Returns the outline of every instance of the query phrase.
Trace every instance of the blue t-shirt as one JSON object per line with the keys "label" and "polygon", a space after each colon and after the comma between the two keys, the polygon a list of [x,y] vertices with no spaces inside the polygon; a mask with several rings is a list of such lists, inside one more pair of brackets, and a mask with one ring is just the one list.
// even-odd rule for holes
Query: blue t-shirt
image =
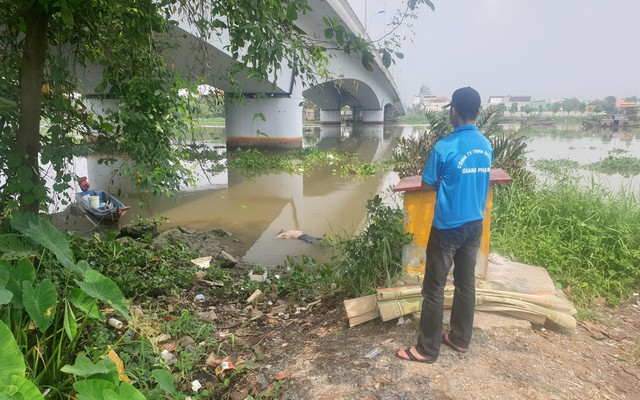
{"label": "blue t-shirt", "polygon": [[480,133],[475,125],[464,125],[455,129],[453,133],[437,142],[434,147],[422,174],[422,181],[437,188],[437,196],[434,217],[432,225],[438,229],[452,229],[472,221],[482,220],[489,186],[490,170],[493,159],[493,152],[490,142]]}

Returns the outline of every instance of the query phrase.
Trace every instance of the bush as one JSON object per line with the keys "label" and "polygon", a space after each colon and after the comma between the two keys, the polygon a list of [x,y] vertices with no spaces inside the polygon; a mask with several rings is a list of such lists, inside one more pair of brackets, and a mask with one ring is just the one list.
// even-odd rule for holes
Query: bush
{"label": "bush", "polygon": [[586,305],[594,297],[605,297],[611,304],[617,304],[626,299],[630,291],[639,288],[640,281],[640,204],[634,194],[625,192],[612,193],[598,186],[584,187],[574,180],[560,179],[557,184],[545,186],[532,190],[526,190],[518,186],[496,188],[493,202],[494,206],[492,225],[492,251],[496,251],[518,261],[545,267],[553,279],[559,283],[578,305]]}
{"label": "bush", "polygon": [[402,252],[403,246],[411,242],[411,235],[404,232],[402,220],[403,214],[400,208],[383,204],[381,196],[376,195],[367,202],[367,219],[362,233],[351,236],[337,236],[330,239],[336,251],[334,256],[338,271],[338,283],[348,294],[361,295],[374,293],[376,288],[380,286],[389,286],[393,283],[395,278],[402,270]]}

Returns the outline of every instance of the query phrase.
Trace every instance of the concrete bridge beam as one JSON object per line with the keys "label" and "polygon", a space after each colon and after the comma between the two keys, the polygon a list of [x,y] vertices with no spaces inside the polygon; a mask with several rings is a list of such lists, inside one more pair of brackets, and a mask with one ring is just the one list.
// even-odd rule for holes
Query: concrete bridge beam
{"label": "concrete bridge beam", "polygon": [[337,125],[341,124],[341,111],[339,110],[322,110],[321,108],[320,113],[320,120],[321,124],[333,125]]}
{"label": "concrete bridge beam", "polygon": [[362,113],[362,122],[366,124],[383,124],[384,122],[384,112],[381,108],[380,110],[363,110]]}
{"label": "concrete bridge beam", "polygon": [[275,95],[265,98],[260,96],[244,95],[244,99],[240,100],[227,97],[225,101],[225,119],[227,143],[227,148],[244,147],[259,147],[302,148],[302,104],[303,98],[301,89],[294,87],[290,94]]}

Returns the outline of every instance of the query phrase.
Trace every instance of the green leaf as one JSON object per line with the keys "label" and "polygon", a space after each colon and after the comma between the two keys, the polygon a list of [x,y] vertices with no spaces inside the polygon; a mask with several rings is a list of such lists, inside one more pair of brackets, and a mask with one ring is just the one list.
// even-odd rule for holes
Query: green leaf
{"label": "green leaf", "polygon": [[73,384],[73,388],[78,392],[76,396],[78,400],[104,400],[104,396],[103,393],[108,390],[118,391],[118,387],[114,383],[103,380],[93,379],[88,379],[84,380],[81,380]]}
{"label": "green leaf", "polygon": [[334,33],[333,29],[329,28],[326,28],[324,31],[325,37],[328,39],[332,39]]}
{"label": "green leaf", "polygon": [[84,281],[75,280],[77,284],[84,292],[98,300],[104,301],[111,305],[115,310],[123,316],[128,319],[129,317],[123,294],[115,283],[111,279],[96,271],[92,270],[89,270],[85,272]]}
{"label": "green leaf", "polygon": [[0,305],[9,304],[13,296],[13,294],[11,291],[4,289],[0,289]]}
{"label": "green leaf", "polygon": [[8,272],[9,274],[9,279],[6,285],[6,288],[13,293],[12,303],[14,307],[20,309],[24,308],[23,299],[23,290],[22,283],[26,281],[30,284],[35,280],[35,269],[32,263],[29,259],[23,258],[18,261],[14,267],[9,263],[5,261],[0,261],[0,268]]}
{"label": "green leaf", "polygon": [[19,235],[11,234],[2,234],[0,237],[0,258],[6,260],[13,260],[25,257],[29,257],[37,255],[32,246],[28,243],[22,240]]}
{"label": "green leaf", "polygon": [[130,384],[124,382],[120,384],[120,388],[119,392],[121,400],[146,400],[145,396],[139,391],[134,387]]}
{"label": "green leaf", "polygon": [[296,9],[291,3],[287,8],[287,19],[291,20],[289,21],[294,21],[298,19],[298,14]]}
{"label": "green leaf", "polygon": [[103,393],[103,400],[123,400],[123,398],[119,394],[112,390],[108,390]]}
{"label": "green leaf", "polygon": [[22,400],[25,398],[18,392],[19,388],[14,385],[1,385],[0,383],[0,400]]}
{"label": "green leaf", "polygon": [[4,97],[0,96],[0,110],[3,109],[13,109],[17,108],[17,103],[11,100]]}
{"label": "green leaf", "polygon": [[108,366],[106,360],[101,360],[94,364],[89,358],[81,354],[79,354],[76,358],[75,362],[72,366],[68,364],[61,368],[61,371],[67,373],[72,374],[76,376],[83,377],[87,377],[98,374],[107,374],[112,371]]}
{"label": "green leaf", "polygon": [[104,319],[102,314],[98,308],[96,300],[78,288],[72,288],[70,298],[72,304],[89,316],[89,318],[100,320]]}
{"label": "green leaf", "polygon": [[73,255],[68,241],[64,235],[52,225],[48,219],[43,216],[39,216],[29,213],[18,213],[11,219],[11,226],[34,242],[52,251],[63,266],[71,270],[81,274],[73,260]]}
{"label": "green leaf", "polygon": [[22,283],[23,289],[23,300],[25,309],[40,331],[44,333],[48,328],[53,320],[56,309],[57,297],[56,289],[54,285],[49,279],[45,279],[33,288],[31,283],[26,281]]}
{"label": "green leaf", "polygon": [[157,383],[159,388],[166,392],[167,392],[173,395],[177,395],[174,379],[170,372],[166,370],[160,369],[153,370],[151,375]]}
{"label": "green leaf", "polygon": [[435,5],[431,2],[433,1],[427,0],[425,0],[425,4],[427,4],[432,11],[435,12]]}
{"label": "green leaf", "polygon": [[382,55],[382,61],[384,66],[388,68],[391,64],[391,56],[389,52],[388,51],[384,51]]}
{"label": "green leaf", "polygon": [[11,380],[13,385],[15,385],[18,389],[18,393],[24,396],[25,399],[34,400],[44,400],[44,397],[38,388],[34,383],[22,376],[14,375]]}
{"label": "green leaf", "polygon": [[403,59],[404,58],[404,54],[400,52],[397,52],[395,53],[397,58],[399,59]]}
{"label": "green leaf", "polygon": [[26,369],[23,356],[11,332],[4,322],[0,321],[0,360],[3,360],[0,363],[0,384],[6,385],[10,383],[12,376],[16,375],[24,378]]}
{"label": "green leaf", "polygon": [[73,341],[77,334],[77,323],[75,315],[68,300],[65,298],[65,308],[63,324],[66,333],[70,341]]}

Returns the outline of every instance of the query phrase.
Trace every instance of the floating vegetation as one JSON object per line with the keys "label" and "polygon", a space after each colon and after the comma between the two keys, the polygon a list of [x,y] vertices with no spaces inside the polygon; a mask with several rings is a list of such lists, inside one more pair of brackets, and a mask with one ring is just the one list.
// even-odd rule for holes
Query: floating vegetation
{"label": "floating vegetation", "polygon": [[344,176],[354,175],[367,176],[377,173],[380,169],[376,165],[364,162],[354,155],[332,151],[323,151],[316,148],[309,148],[301,150],[291,151],[284,154],[271,154],[263,153],[256,149],[243,150],[239,149],[232,153],[228,153],[227,167],[236,169],[246,176],[256,176],[269,173],[280,173],[301,174],[308,173],[316,168],[332,166],[334,172]]}
{"label": "floating vegetation", "polygon": [[589,169],[599,172],[610,174],[618,173],[626,177],[636,176],[640,174],[640,158],[629,156],[615,156],[611,154],[599,161],[588,165]]}
{"label": "floating vegetation", "polygon": [[584,168],[579,162],[566,158],[562,159],[547,159],[533,160],[531,163],[532,166],[537,169],[544,173],[549,174],[555,175],[559,173],[577,169]]}
{"label": "floating vegetation", "polygon": [[[614,155],[612,150],[608,156],[596,162],[588,164],[580,164],[579,162],[569,159],[544,159],[531,161],[531,165],[536,169],[548,175],[556,175],[579,169],[591,170],[597,172],[607,174],[620,174],[626,177],[640,175],[640,158],[629,156],[618,156]],[[619,150],[616,154],[620,154]]]}

